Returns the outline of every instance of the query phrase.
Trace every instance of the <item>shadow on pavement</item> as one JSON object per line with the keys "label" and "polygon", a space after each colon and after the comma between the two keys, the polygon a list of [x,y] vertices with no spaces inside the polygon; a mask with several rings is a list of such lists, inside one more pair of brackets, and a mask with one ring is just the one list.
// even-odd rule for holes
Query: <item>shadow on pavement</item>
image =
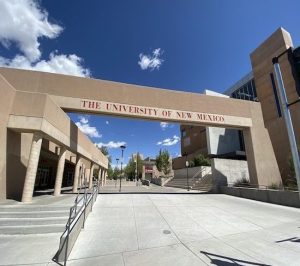
{"label": "shadow on pavement", "polygon": [[199,251],[206,256],[211,260],[211,264],[220,266],[237,265],[245,265],[264,266],[270,266],[272,265],[266,264],[262,264],[260,263],[247,261],[233,258],[225,256],[223,256],[207,252],[203,251]]}

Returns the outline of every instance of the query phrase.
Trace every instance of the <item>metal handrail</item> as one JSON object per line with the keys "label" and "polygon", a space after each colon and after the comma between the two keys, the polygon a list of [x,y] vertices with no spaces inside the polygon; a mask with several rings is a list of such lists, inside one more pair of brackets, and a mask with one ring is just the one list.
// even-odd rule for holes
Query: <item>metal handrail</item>
{"label": "metal handrail", "polygon": [[197,177],[198,175],[206,170],[205,168],[199,168],[201,169],[197,171],[191,178],[191,179],[195,179],[198,178],[199,179],[203,177]]}
{"label": "metal handrail", "polygon": [[[199,184],[199,183],[204,181],[209,177],[211,177],[212,173],[211,168],[210,171],[207,172],[204,176],[197,178],[199,180],[197,180],[198,182],[192,187],[194,187]],[[206,187],[210,185],[209,184],[205,184]],[[200,188],[198,188],[198,191],[200,191]],[[200,172],[202,172],[205,170],[203,169],[204,170]],[[195,177],[194,179],[196,179]]]}
{"label": "metal handrail", "polygon": [[[83,213],[84,217],[83,222],[83,229],[85,224],[86,216],[86,209],[91,200],[94,200],[92,204],[96,201],[98,193],[99,193],[99,182],[98,179],[94,185],[93,185],[91,194],[86,188],[86,181],[84,181],[83,186],[81,185],[77,193],[77,195],[74,201],[74,205],[70,208],[69,215],[64,232],[62,234],[60,237],[60,246],[58,251],[53,259],[55,262],[59,263],[58,258],[62,251],[65,245],[64,264],[62,265],[66,266],[68,254],[68,250],[69,238],[71,232],[74,227],[79,219],[80,215]],[[63,241],[62,243],[63,236],[64,237],[65,237]],[[83,203],[80,205],[81,201]],[[83,193],[81,193],[82,191],[83,189]],[[79,196],[82,195],[81,197]],[[95,200],[94,199],[95,196]]]}

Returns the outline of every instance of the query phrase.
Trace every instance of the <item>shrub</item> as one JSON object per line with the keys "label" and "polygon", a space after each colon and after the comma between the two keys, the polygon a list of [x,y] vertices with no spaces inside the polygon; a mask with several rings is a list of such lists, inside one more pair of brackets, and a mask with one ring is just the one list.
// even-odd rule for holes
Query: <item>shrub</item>
{"label": "shrub", "polygon": [[244,177],[242,178],[241,178],[235,181],[236,182],[232,185],[237,187],[239,186],[248,187],[250,186],[250,182],[249,179],[248,179]]}
{"label": "shrub", "polygon": [[204,154],[200,154],[194,158],[193,163],[194,161],[194,166],[209,166],[211,165],[210,160],[203,155]]}
{"label": "shrub", "polygon": [[278,184],[277,183],[273,183],[269,186],[267,187],[270,189],[278,190],[280,188]]}
{"label": "shrub", "polygon": [[189,167],[195,167],[195,165],[194,161],[189,161]]}

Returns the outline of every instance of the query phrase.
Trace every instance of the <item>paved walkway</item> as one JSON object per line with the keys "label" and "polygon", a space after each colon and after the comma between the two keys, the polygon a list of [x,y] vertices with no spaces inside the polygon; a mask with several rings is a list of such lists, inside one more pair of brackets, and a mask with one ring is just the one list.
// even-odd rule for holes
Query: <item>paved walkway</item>
{"label": "paved walkway", "polygon": [[[162,187],[154,184],[150,184],[150,186],[143,185],[142,186],[140,182],[138,186],[137,187],[137,183],[133,181],[122,181],[121,184],[121,193],[150,193],[154,194],[157,193],[157,194],[161,193],[165,194],[182,193],[186,194],[187,193],[201,193],[198,191],[193,190],[187,191],[187,189],[168,187]],[[100,193],[102,194],[119,193],[120,186],[120,182],[118,179],[117,181],[113,180],[107,180],[106,186],[100,187]]]}
{"label": "paved walkway", "polygon": [[[85,265],[114,266],[157,266],[236,265],[300,265],[300,209],[274,205],[223,195],[195,194],[104,194],[99,196],[87,220],[85,229],[81,233],[70,255],[68,265],[75,266]],[[0,236],[0,265],[22,265],[50,266],[58,265],[51,261],[58,247],[60,234],[47,234],[45,235],[15,236],[10,237]],[[55,204],[70,203],[71,197],[62,196]],[[38,204],[45,203],[50,199],[42,196],[32,204]]]}
{"label": "paved walkway", "polygon": [[69,258],[69,265],[142,266],[158,266],[225,265],[300,265],[300,209],[285,207],[222,195],[124,195],[100,195],[86,223],[86,227],[81,233],[75,245]]}

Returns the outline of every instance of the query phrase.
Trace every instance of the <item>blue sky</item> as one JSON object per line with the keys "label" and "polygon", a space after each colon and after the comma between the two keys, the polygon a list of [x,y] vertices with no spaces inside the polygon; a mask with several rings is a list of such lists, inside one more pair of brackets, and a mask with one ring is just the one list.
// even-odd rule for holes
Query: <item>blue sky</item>
{"label": "blue sky", "polygon": [[[144,1],[140,0],[118,1],[111,0],[103,1],[59,1],[43,0],[38,2],[31,0],[1,0],[0,8],[0,65],[56,72],[149,86],[195,92],[200,92],[207,88],[221,92],[251,70],[249,54],[266,38],[280,26],[286,28],[292,35],[296,47],[300,42],[300,15],[300,0],[225,0],[188,0]],[[161,147],[167,148],[173,156],[180,153],[178,136],[180,135],[178,125],[168,125],[163,127],[157,122],[132,120],[101,116],[90,116],[82,118],[77,114],[70,114],[71,119],[87,131],[94,143],[113,144],[127,142],[126,158],[133,152],[139,151],[145,155],[155,156]],[[120,149],[110,148],[113,159],[120,156]],[[143,70],[138,63],[141,59],[146,59]],[[165,144],[175,144],[170,146],[156,145],[166,139]],[[152,54],[156,49],[156,55]]]}

